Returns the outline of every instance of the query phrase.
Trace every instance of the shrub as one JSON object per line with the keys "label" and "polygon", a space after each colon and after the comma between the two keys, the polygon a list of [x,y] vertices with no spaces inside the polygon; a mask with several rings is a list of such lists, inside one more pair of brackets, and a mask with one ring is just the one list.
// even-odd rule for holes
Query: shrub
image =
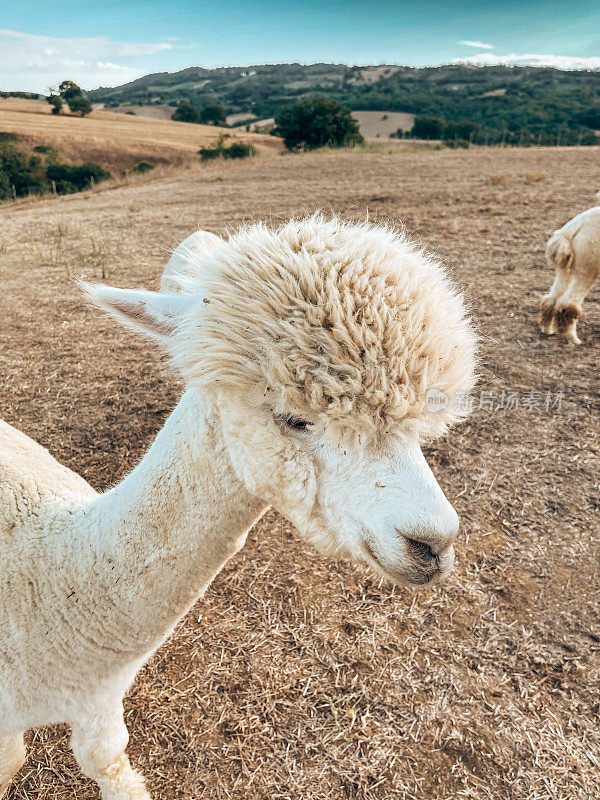
{"label": "shrub", "polygon": [[198,152],[199,152],[202,161],[210,160],[218,158],[223,156],[223,147],[219,148],[215,146],[204,148],[200,148]]}
{"label": "shrub", "polygon": [[2,171],[0,171],[0,200],[4,200],[12,198],[12,190],[10,182],[7,175]]}
{"label": "shrub", "polygon": [[224,143],[225,139],[229,137],[225,134],[221,134],[212,146],[204,148],[200,148],[199,152],[202,161],[211,160],[221,157],[225,159],[241,159],[257,155],[257,150],[251,143],[241,142],[234,142],[227,148]]}
{"label": "shrub", "polygon": [[251,143],[241,142],[234,142],[228,147],[223,149],[223,157],[231,159],[239,159],[251,157],[257,154],[257,150]]}
{"label": "shrub", "polygon": [[[94,182],[99,182],[110,177],[110,173],[105,170],[98,164],[91,162],[80,165],[72,165],[61,163],[56,163],[48,165],[46,172],[46,176],[49,181],[55,180],[58,193],[67,193],[71,191],[70,186],[76,187],[73,191],[80,191],[91,186],[93,177]],[[59,189],[59,186],[66,188],[64,192]]]}
{"label": "shrub", "polygon": [[179,121],[191,123],[200,123],[200,112],[197,107],[186,101],[183,101],[177,108],[171,116],[171,119],[175,121]]}
{"label": "shrub", "polygon": [[12,143],[18,141],[18,134],[10,132],[0,132],[0,144],[7,143]]}
{"label": "shrub", "polygon": [[364,139],[360,133],[357,122],[352,116],[351,111],[336,100],[322,98],[310,98],[282,108],[275,118],[277,132],[283,139],[287,149],[292,150],[302,147],[310,149],[326,146],[337,147],[362,143]]}
{"label": "shrub", "polygon": [[464,149],[468,149],[470,145],[468,141],[464,139],[457,138],[453,139],[444,141],[444,145],[452,149],[456,149],[460,148]]}
{"label": "shrub", "polygon": [[17,195],[22,197],[30,192],[39,192],[44,190],[43,177],[43,170],[40,158],[36,156],[29,156],[10,145],[5,145],[0,148],[0,172],[4,177],[2,181],[4,198],[12,197],[12,185]]}
{"label": "shrub", "polygon": [[142,173],[142,174],[150,171],[155,168],[156,165],[154,163],[147,161],[140,161],[132,170],[133,172]]}
{"label": "shrub", "polygon": [[217,126],[221,126],[226,125],[226,115],[223,106],[217,103],[211,103],[204,106],[199,113],[199,122],[206,124],[211,124]]}
{"label": "shrub", "polygon": [[95,183],[109,178],[111,174],[98,164],[90,162],[78,166],[56,162],[57,152],[51,147],[40,145],[35,147],[36,152],[47,155],[45,164],[38,155],[31,156],[19,150],[9,143],[0,143],[0,200],[12,199],[13,193],[13,185],[16,196],[24,196],[30,193],[41,193],[51,191],[51,181],[55,182],[57,194],[66,194],[79,191],[90,186],[93,178]]}

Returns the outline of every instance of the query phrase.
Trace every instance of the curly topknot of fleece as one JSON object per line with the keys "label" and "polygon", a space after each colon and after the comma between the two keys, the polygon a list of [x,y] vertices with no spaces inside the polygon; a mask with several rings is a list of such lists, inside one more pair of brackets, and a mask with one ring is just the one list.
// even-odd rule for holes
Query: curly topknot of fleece
{"label": "curly topknot of fleece", "polygon": [[[438,262],[410,243],[403,234],[388,227],[349,223],[317,216],[291,221],[274,230],[258,223],[236,232],[212,253],[186,288],[206,295],[184,326],[173,357],[187,380],[208,388],[215,383],[269,403],[275,411],[301,417],[320,429],[378,438],[385,433],[413,426],[426,435],[437,435],[464,412],[452,402],[458,393],[468,393],[473,387],[475,339],[461,299]],[[434,387],[449,397],[446,407],[432,413],[426,407],[427,392]]]}

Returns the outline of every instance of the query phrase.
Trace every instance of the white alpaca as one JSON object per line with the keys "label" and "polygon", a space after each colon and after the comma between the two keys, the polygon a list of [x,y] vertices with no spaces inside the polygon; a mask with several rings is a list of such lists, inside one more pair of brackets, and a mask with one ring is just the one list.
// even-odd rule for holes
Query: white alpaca
{"label": "white alpaca", "polygon": [[223,240],[219,237],[207,231],[199,230],[192,234],[179,244],[173,253],[162,274],[160,288],[162,292],[182,292],[180,279],[181,275],[192,276],[200,271],[204,259],[209,258],[212,253]]}
{"label": "white alpaca", "polygon": [[116,487],[101,495],[32,440],[5,423],[0,423],[0,796],[24,761],[23,731],[34,726],[66,721],[72,728],[72,749],[83,771],[98,782],[104,800],[148,799],[142,776],[132,768],[124,751],[129,737],[122,717],[122,699],[136,674],[231,557],[243,546],[248,531],[271,504],[325,552],[349,555],[395,581],[425,583],[451,569],[458,520],[422,455],[418,439],[437,435],[460,414],[449,401],[437,414],[427,410],[426,397],[431,388],[450,397],[472,388],[474,338],[461,301],[439,265],[392,230],[317,218],[290,222],[274,232],[259,224],[231,236],[189,281],[184,295],[87,286],[91,299],[125,323],[154,337],[167,349],[188,388],[141,463]]}
{"label": "white alpaca", "polygon": [[554,266],[556,271],[554,282],[548,294],[542,298],[540,326],[543,332],[549,335],[557,330],[575,344],[581,344],[576,331],[577,321],[582,312],[581,307],[593,284],[600,274],[600,207],[593,207],[573,218],[560,229],[554,232],[547,244],[546,253],[548,262]]}

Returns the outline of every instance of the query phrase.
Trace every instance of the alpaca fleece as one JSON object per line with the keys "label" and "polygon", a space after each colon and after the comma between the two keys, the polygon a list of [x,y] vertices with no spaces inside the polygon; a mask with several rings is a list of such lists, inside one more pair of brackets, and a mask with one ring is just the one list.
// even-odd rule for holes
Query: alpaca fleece
{"label": "alpaca fleece", "polygon": [[[318,216],[290,221],[274,231],[260,223],[241,230],[216,247],[185,288],[187,292],[203,291],[205,301],[188,316],[172,351],[176,365],[189,382],[206,387],[219,385],[262,398],[280,413],[295,415],[313,424],[322,433],[377,438],[416,424],[423,435],[437,435],[463,414],[459,403],[452,402],[459,393],[468,393],[473,386],[475,338],[462,300],[440,264],[391,227],[347,223]],[[447,408],[428,414],[425,402],[428,391],[434,388],[448,395]]]}

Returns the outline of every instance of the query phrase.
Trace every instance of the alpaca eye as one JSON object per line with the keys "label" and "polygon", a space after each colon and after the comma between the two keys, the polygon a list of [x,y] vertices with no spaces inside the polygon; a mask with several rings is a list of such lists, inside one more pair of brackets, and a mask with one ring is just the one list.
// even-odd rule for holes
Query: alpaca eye
{"label": "alpaca eye", "polygon": [[305,421],[295,417],[288,415],[281,418],[287,427],[295,430],[302,431],[306,430],[308,423]]}

